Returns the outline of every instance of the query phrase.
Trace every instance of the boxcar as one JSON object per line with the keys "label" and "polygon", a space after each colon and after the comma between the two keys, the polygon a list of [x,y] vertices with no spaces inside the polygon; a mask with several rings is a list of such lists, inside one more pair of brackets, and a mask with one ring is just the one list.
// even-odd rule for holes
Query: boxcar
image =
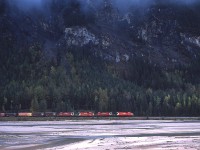
{"label": "boxcar", "polygon": [[0,117],[4,117],[5,115],[5,113],[0,113]]}
{"label": "boxcar", "polygon": [[96,115],[99,117],[107,117],[112,116],[112,112],[98,112]]}
{"label": "boxcar", "polygon": [[74,116],[74,112],[61,112],[56,115],[59,117],[69,117]]}
{"label": "boxcar", "polygon": [[45,116],[48,117],[55,117],[56,116],[56,112],[45,112]]}
{"label": "boxcar", "polygon": [[44,117],[46,115],[42,112],[33,112],[32,115],[32,117]]}
{"label": "boxcar", "polygon": [[15,113],[5,113],[5,117],[16,117],[18,115]]}

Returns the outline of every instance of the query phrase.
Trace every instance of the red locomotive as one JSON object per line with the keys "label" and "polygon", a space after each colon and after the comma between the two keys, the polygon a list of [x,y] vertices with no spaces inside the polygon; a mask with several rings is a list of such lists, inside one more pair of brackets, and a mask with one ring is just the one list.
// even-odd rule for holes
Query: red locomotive
{"label": "red locomotive", "polygon": [[120,117],[132,117],[133,115],[133,113],[131,112],[117,112],[116,115]]}
{"label": "red locomotive", "polygon": [[94,116],[94,113],[92,112],[78,112],[78,116],[83,117],[90,117]]}

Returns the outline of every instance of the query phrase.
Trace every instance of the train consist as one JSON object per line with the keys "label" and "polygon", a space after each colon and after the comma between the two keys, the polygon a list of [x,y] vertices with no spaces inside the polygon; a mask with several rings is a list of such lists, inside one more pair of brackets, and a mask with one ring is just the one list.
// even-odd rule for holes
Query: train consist
{"label": "train consist", "polygon": [[0,113],[0,117],[131,117],[135,115],[131,112],[96,112],[98,113],[90,112],[58,112],[60,113],[52,112],[44,112],[46,113],[37,112],[33,113],[29,112],[21,112],[17,113]]}

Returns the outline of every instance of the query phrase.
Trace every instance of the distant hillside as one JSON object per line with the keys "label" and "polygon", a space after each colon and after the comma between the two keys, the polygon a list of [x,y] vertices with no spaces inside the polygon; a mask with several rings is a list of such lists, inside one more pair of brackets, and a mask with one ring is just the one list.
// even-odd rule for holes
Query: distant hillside
{"label": "distant hillside", "polygon": [[200,3],[195,0],[190,2],[186,0],[174,1],[165,2],[161,0],[142,1],[122,0],[52,0],[47,1],[43,0],[24,2],[19,3],[13,0],[0,0],[0,7],[0,110],[9,112],[14,111],[22,111],[26,110],[35,111],[68,111],[81,110],[104,111],[132,111],[137,115],[160,116],[198,116],[200,113],[200,39]]}

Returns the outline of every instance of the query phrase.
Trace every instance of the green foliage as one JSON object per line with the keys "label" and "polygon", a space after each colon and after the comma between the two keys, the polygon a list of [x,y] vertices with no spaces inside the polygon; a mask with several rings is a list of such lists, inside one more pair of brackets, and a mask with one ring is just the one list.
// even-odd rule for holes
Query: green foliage
{"label": "green foliage", "polygon": [[107,111],[108,109],[108,101],[109,99],[107,89],[103,89],[99,88],[95,93],[96,93],[95,96],[95,101],[98,101],[99,104],[97,105],[99,106],[98,110],[101,111]]}
{"label": "green foliage", "polygon": [[46,100],[41,100],[39,104],[39,108],[40,112],[46,112],[47,108],[47,104]]}
{"label": "green foliage", "polygon": [[[0,88],[0,105],[1,111],[21,111],[30,109],[32,112],[41,111],[75,111],[81,110],[104,111],[132,111],[135,115],[150,116],[198,116],[200,113],[200,85],[198,76],[194,76],[191,72],[195,71],[195,75],[200,75],[196,64],[192,65],[187,68],[178,67],[173,70],[164,70],[146,63],[140,59],[130,60],[129,64],[122,63],[118,64],[113,63],[103,60],[85,48],[68,50],[63,56],[58,59],[53,58],[45,60],[40,44],[35,44],[27,49],[21,50],[18,54],[15,51],[5,54],[6,59],[1,59],[3,65],[0,69],[1,73]],[[7,70],[3,69],[6,65]]]}
{"label": "green foliage", "polygon": [[37,98],[34,98],[31,102],[31,109],[30,107],[31,112],[39,112],[39,104]]}

